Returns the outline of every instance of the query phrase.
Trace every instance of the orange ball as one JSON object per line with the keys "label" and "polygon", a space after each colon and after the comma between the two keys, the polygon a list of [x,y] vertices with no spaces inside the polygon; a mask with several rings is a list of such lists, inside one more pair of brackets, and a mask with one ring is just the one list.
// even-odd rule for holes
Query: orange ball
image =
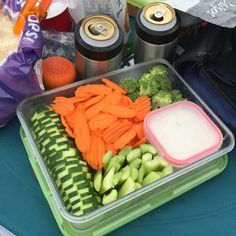
{"label": "orange ball", "polygon": [[59,87],[74,82],[76,74],[76,71],[74,66],[72,62],[65,58],[58,56],[52,56],[43,60],[42,65],[43,83],[46,89],[51,89]]}

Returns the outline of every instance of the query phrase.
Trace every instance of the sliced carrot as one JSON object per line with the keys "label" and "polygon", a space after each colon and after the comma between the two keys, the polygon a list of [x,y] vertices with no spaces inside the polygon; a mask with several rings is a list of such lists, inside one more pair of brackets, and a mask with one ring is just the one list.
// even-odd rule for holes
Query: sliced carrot
{"label": "sliced carrot", "polygon": [[143,123],[141,122],[139,123],[134,125],[135,130],[138,138],[140,141],[144,136],[144,132]]}
{"label": "sliced carrot", "polygon": [[70,103],[72,104],[84,101],[85,99],[86,98],[74,97],[70,97],[68,98],[66,97],[59,96],[55,98],[53,102],[54,103],[56,104],[61,103]]}
{"label": "sliced carrot", "polygon": [[75,137],[74,134],[73,130],[71,128],[68,124],[64,116],[61,116],[61,121],[63,125],[65,128],[65,130],[70,137],[74,138]]}
{"label": "sliced carrot", "polygon": [[149,97],[145,96],[142,96],[137,99],[136,100],[133,104],[132,106],[136,112],[136,117],[139,121],[143,121],[145,117],[151,110],[151,103]]}
{"label": "sliced carrot", "polygon": [[73,111],[73,112],[66,116],[65,115],[65,119],[68,125],[71,129],[74,129],[75,119],[75,111]]}
{"label": "sliced carrot", "polygon": [[97,130],[95,129],[102,130],[108,127],[112,124],[117,120],[117,117],[114,116],[109,114],[103,113],[101,113],[96,116],[92,117],[89,122],[89,126],[91,130]]}
{"label": "sliced carrot", "polygon": [[119,104],[121,99],[122,95],[119,91],[116,90],[106,96],[105,100],[104,98],[106,104],[109,105],[115,105]]}
{"label": "sliced carrot", "polygon": [[118,149],[120,149],[127,145],[136,135],[136,132],[133,126],[132,128],[131,128],[127,131],[114,142],[114,147]]}
{"label": "sliced carrot", "polygon": [[85,153],[89,152],[91,144],[91,136],[89,127],[83,110],[82,109],[78,109],[75,114],[75,123],[74,128],[75,142],[77,147],[81,152]]}
{"label": "sliced carrot", "polygon": [[130,118],[135,117],[136,113],[135,110],[129,108],[125,106],[117,105],[112,105],[110,106],[104,106],[102,110],[102,111],[113,115],[119,118]]}
{"label": "sliced carrot", "polygon": [[101,84],[87,84],[89,85],[80,86],[80,87],[76,89],[75,94],[78,97],[83,97],[84,94],[101,95],[101,94],[106,95],[112,92],[112,89],[105,85]]}
{"label": "sliced carrot", "polygon": [[102,78],[101,80],[102,80],[104,84],[105,84],[109,87],[114,90],[116,90],[122,93],[122,94],[126,94],[127,92],[127,91],[115,83],[106,78]]}
{"label": "sliced carrot", "polygon": [[119,124],[115,123],[107,129],[104,132],[104,133],[103,137],[105,142],[109,143],[113,143],[122,135],[132,127],[132,123],[126,120],[122,120]]}
{"label": "sliced carrot", "polygon": [[101,170],[103,167],[103,157],[106,152],[106,149],[104,141],[102,137],[97,136],[98,140],[97,141],[97,152],[98,156],[97,154],[98,164],[98,170]]}
{"label": "sliced carrot", "polygon": [[122,96],[119,104],[123,106],[127,106],[128,107],[132,105],[133,103],[131,99],[127,96]]}
{"label": "sliced carrot", "polygon": [[75,108],[73,104],[69,103],[62,103],[58,104],[51,104],[51,107],[53,111],[62,116],[66,116],[70,114],[70,113],[74,111]]}
{"label": "sliced carrot", "polygon": [[92,105],[96,104],[97,103],[103,99],[104,97],[103,93],[102,95],[99,95],[91,98],[87,100],[84,104],[84,108],[86,109]]}
{"label": "sliced carrot", "polygon": [[135,148],[141,145],[142,144],[146,143],[148,141],[146,136],[143,137],[143,138],[138,141],[138,142],[133,145],[133,148]]}
{"label": "sliced carrot", "polygon": [[87,119],[88,120],[89,120],[93,117],[97,115],[102,111],[104,106],[105,106],[104,99],[101,100],[97,103],[91,106],[85,111],[85,115]]}
{"label": "sliced carrot", "polygon": [[105,143],[106,151],[112,151],[113,154],[117,154],[118,151],[119,150],[115,148],[113,143]]}
{"label": "sliced carrot", "polygon": [[91,144],[89,153],[88,158],[88,162],[89,164],[94,170],[98,170],[98,161],[97,156],[98,150],[97,152],[98,140],[98,136],[93,132],[91,132],[92,141]]}
{"label": "sliced carrot", "polygon": [[137,136],[137,135],[126,145],[129,146],[134,147],[137,142],[139,142],[139,140]]}

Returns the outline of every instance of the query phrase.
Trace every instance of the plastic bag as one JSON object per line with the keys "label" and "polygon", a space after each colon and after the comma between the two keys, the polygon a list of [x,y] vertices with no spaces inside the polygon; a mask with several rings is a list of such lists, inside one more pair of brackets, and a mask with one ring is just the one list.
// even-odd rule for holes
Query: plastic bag
{"label": "plastic bag", "polygon": [[[27,21],[24,29],[21,35],[19,40],[19,44],[17,50],[4,58],[0,63],[0,127],[6,125],[15,115],[16,110],[17,106],[25,97],[42,92],[43,90],[40,84],[38,76],[36,74],[36,62],[42,57],[43,39],[42,32],[41,32],[38,18],[34,15],[30,15]],[[11,1],[7,1],[9,5],[4,5],[6,9],[10,8]]]}

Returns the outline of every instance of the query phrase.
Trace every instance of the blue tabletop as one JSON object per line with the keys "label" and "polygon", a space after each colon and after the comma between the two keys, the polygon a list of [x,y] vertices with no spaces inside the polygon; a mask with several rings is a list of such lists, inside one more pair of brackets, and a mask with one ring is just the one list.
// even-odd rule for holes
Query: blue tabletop
{"label": "blue tabletop", "polygon": [[[232,236],[236,235],[236,154],[235,150],[229,154],[229,162],[227,168],[220,174],[207,182],[164,205],[109,234],[112,235],[150,235],[167,236],[176,235],[180,236],[184,235],[193,236],[197,235]],[[20,138],[19,133],[20,123],[16,118],[5,127],[0,130],[0,164],[1,168],[0,175],[0,224],[11,231],[15,234],[21,236],[59,236],[61,234],[35,176],[28,160],[28,158]]]}

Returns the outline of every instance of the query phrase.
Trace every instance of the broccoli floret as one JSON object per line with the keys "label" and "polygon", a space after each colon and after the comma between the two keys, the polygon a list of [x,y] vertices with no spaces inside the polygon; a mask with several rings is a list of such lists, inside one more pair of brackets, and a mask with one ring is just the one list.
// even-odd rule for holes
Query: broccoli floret
{"label": "broccoli floret", "polygon": [[133,101],[134,101],[138,98],[140,97],[139,91],[135,90],[137,91],[131,92],[133,93],[128,93],[127,96]]}
{"label": "broccoli floret", "polygon": [[184,99],[180,91],[176,89],[174,90],[172,90],[171,93],[172,101],[175,102],[179,101],[184,100]]}
{"label": "broccoli floret", "polygon": [[126,78],[128,79],[124,79],[120,80],[120,86],[127,90],[129,92],[127,93],[132,93],[138,89],[139,87],[139,83],[137,82],[138,81],[131,78]]}
{"label": "broccoli floret", "polygon": [[162,65],[155,65],[150,71],[150,73],[157,82],[160,90],[164,90],[171,91],[172,89],[171,81],[169,79],[168,75],[168,71],[166,67]]}
{"label": "broccoli floret", "polygon": [[170,104],[172,103],[172,97],[170,92],[162,90],[161,90],[153,96],[152,97],[152,109],[156,109]]}
{"label": "broccoli floret", "polygon": [[153,76],[157,76],[157,75],[159,76],[166,77],[168,76],[168,72],[167,67],[166,67],[163,65],[157,65],[153,67],[152,67],[150,71],[150,72]]}
{"label": "broccoli floret", "polygon": [[154,78],[150,73],[145,73],[138,79],[140,90],[140,96],[150,96],[154,94],[158,91],[159,87],[157,82]]}

